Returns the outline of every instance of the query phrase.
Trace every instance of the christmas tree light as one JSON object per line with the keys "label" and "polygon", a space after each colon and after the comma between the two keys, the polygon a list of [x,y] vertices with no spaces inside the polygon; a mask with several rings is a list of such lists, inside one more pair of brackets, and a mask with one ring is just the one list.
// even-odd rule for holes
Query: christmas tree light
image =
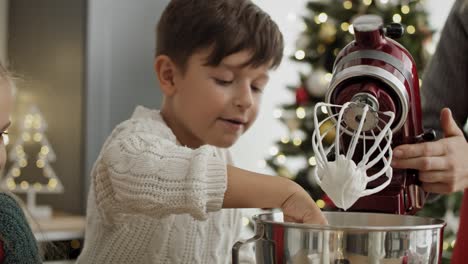
{"label": "christmas tree light", "polygon": [[[13,162],[7,174],[0,182],[0,187],[15,193],[27,193],[27,209],[34,217],[41,218],[46,218],[51,216],[51,208],[47,206],[36,206],[36,194],[60,193],[63,192],[63,186],[50,164],[56,160],[56,155],[51,146],[45,134],[47,128],[47,124],[39,110],[33,106],[24,118],[20,128],[20,135],[17,141],[10,149],[9,156],[9,160]],[[36,175],[28,175],[30,174],[41,174],[40,177],[31,177]],[[27,173],[23,173],[26,169]]]}

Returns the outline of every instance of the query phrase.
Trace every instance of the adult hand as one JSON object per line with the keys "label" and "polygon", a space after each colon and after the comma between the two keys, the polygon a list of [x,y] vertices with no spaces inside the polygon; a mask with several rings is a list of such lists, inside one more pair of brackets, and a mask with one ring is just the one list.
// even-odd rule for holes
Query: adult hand
{"label": "adult hand", "polygon": [[441,124],[444,134],[444,138],[437,141],[414,144],[401,145],[394,149],[394,153],[392,163],[392,168],[409,169],[415,169],[419,170],[419,177],[423,184],[422,186],[425,191],[435,193],[445,194],[463,190],[468,187],[468,144],[461,129],[457,125],[452,116],[451,112],[448,108],[444,108],[441,112]]}

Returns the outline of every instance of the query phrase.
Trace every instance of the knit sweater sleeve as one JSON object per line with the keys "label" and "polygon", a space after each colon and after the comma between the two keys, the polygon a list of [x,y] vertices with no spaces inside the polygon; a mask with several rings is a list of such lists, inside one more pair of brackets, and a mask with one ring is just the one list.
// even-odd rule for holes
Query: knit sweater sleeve
{"label": "knit sweater sleeve", "polygon": [[423,120],[425,128],[432,128],[441,131],[439,118],[441,109],[445,107],[451,108],[454,118],[461,128],[464,124],[468,116],[468,21],[468,1],[462,0],[457,0],[454,5],[444,27],[435,53],[423,77],[422,94],[423,116]]}
{"label": "knit sweater sleeve", "polygon": [[0,240],[2,240],[3,246],[3,250],[5,255],[2,263],[8,264],[19,263],[41,263],[38,247],[34,236],[23,212],[18,203],[10,196],[4,193],[0,193]]}
{"label": "knit sweater sleeve", "polygon": [[136,119],[125,123],[119,128],[120,132],[110,138],[104,147],[96,166],[94,180],[97,204],[108,212],[124,214],[140,214],[158,218],[171,214],[187,213],[198,219],[206,219],[208,213],[221,209],[222,204],[227,185],[226,170],[226,164],[221,158],[216,156],[214,148],[210,146],[203,146],[197,149],[192,149],[178,145],[173,141],[165,137],[166,128],[160,124],[143,119]]}

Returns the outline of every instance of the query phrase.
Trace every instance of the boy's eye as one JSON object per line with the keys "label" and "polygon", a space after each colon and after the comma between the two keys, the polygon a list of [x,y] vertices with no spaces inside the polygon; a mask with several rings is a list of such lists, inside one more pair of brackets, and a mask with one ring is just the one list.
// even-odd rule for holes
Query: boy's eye
{"label": "boy's eye", "polygon": [[232,84],[233,81],[231,80],[232,81],[228,80],[225,80],[214,78],[215,81],[218,85],[225,86]]}
{"label": "boy's eye", "polygon": [[254,92],[258,93],[262,93],[264,91],[262,89],[256,86],[254,86],[252,85],[251,87]]}

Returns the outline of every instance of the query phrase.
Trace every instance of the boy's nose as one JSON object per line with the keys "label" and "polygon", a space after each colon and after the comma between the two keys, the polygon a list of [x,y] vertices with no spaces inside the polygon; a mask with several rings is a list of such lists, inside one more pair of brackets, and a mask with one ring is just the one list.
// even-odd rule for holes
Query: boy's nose
{"label": "boy's nose", "polygon": [[243,86],[239,87],[238,91],[236,94],[235,101],[234,99],[235,106],[243,109],[247,109],[253,105],[253,100],[254,100],[252,92],[250,85],[241,85]]}

